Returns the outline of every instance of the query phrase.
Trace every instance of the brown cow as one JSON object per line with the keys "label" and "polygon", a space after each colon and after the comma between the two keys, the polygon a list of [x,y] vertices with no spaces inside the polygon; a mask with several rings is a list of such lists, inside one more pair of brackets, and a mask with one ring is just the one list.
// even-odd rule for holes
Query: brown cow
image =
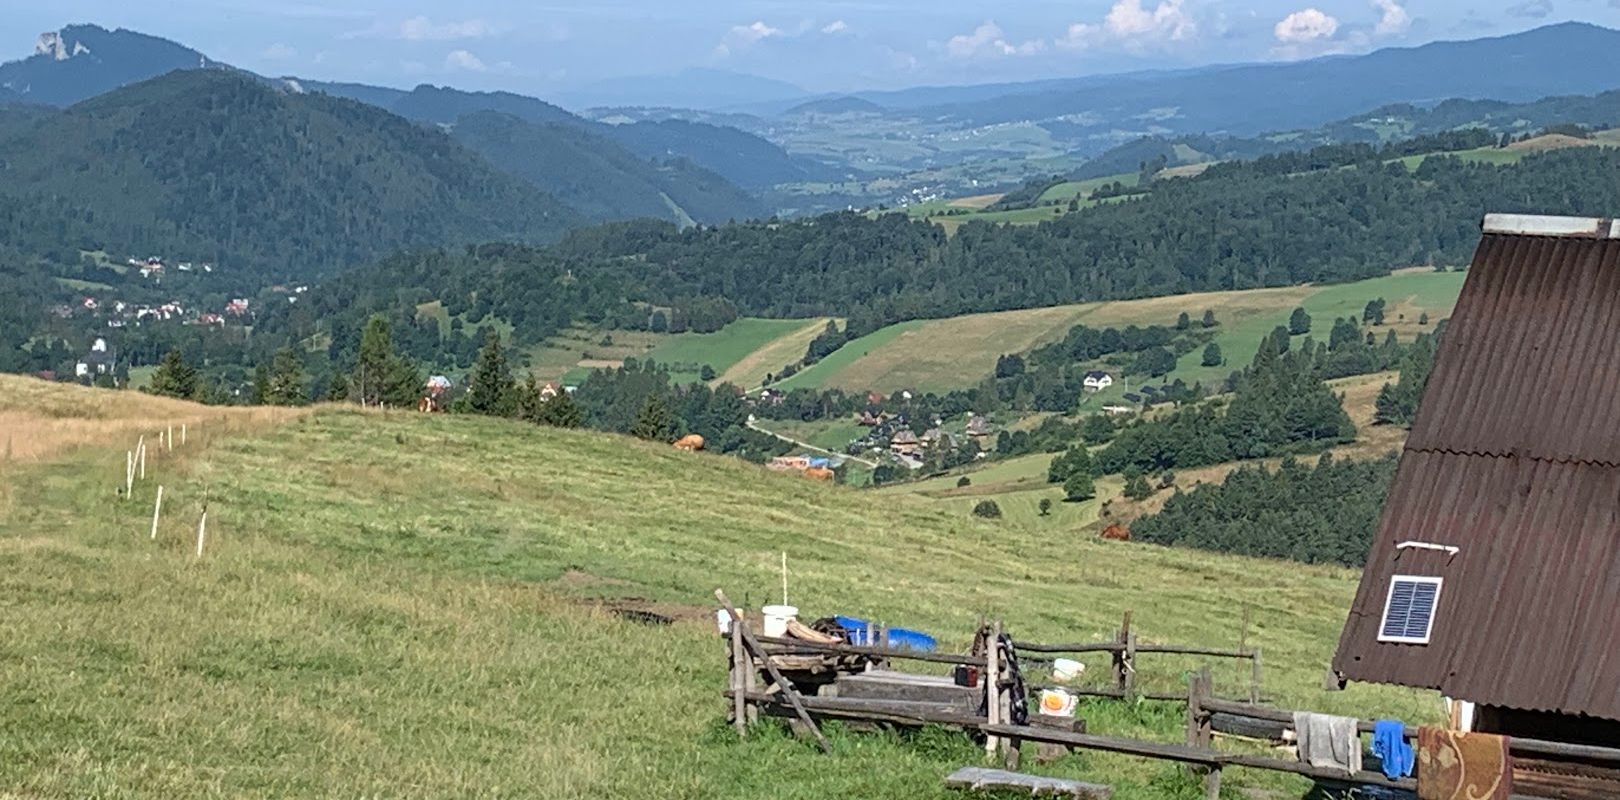
{"label": "brown cow", "polygon": [[825,468],[811,468],[803,471],[804,476],[811,479],[825,481],[833,481],[837,475],[833,470]]}
{"label": "brown cow", "polygon": [[691,452],[698,451],[704,449],[705,443],[705,439],[701,435],[691,434],[680,439],[673,443],[673,447],[680,450]]}
{"label": "brown cow", "polygon": [[1104,540],[1128,542],[1131,541],[1131,535],[1129,529],[1122,525],[1116,523],[1110,525],[1101,532],[1100,538]]}

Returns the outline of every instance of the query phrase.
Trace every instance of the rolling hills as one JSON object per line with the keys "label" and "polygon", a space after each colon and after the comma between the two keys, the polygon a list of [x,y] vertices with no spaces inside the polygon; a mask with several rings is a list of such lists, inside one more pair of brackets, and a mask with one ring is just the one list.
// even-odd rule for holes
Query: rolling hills
{"label": "rolling hills", "polygon": [[[5,166],[0,194],[39,205],[57,216],[34,219],[23,242],[46,252],[67,246],[213,262],[250,273],[308,279],[403,248],[494,240],[547,241],[581,219],[554,198],[498,171],[448,137],[372,107],[330,97],[280,92],[249,76],[221,70],[187,70],[120,89],[20,127],[0,141],[0,160]],[[80,234],[64,242],[62,227]]]}
{"label": "rolling hills", "polygon": [[764,205],[720,176],[684,160],[661,164],[639,157],[611,141],[574,126],[552,123],[533,123],[500,113],[485,111],[460,117],[449,130],[456,140],[508,174],[526,180],[592,220],[601,221],[647,217],[688,225],[694,222],[717,224],[733,219],[747,219],[765,215]]}
{"label": "rolling hills", "polygon": [[[28,795],[463,795],[491,791],[540,796],[720,798],[724,796],[947,798],[940,776],[978,757],[971,742],[938,732],[918,738],[833,731],[834,753],[826,758],[769,726],[740,744],[722,721],[723,658],[709,608],[716,585],[754,606],[778,590],[780,552],[789,552],[794,600],[808,614],[847,612],[926,629],[957,650],[982,614],[1002,616],[1020,637],[1100,639],[1132,608],[1142,640],[1231,646],[1247,612],[1251,643],[1265,648],[1267,691],[1281,704],[1426,722],[1440,712],[1432,694],[1363,686],[1324,694],[1318,681],[1355,588],[1353,571],[1090,540],[1068,526],[981,522],[904,494],[875,495],[803,481],[737,462],[599,434],[536,429],[496,420],[323,408],[277,419],[221,419],[222,411],[0,376],[0,413],[12,433],[39,425],[36,407],[105,436],[12,462],[0,476],[0,549],[12,565],[0,580],[8,698],[0,720],[31,735],[0,738],[0,782]],[[1121,800],[1163,800],[1197,790],[1174,766],[1092,753],[1033,770],[1107,781]],[[1172,705],[1091,702],[1082,709],[1094,732],[1179,740],[1182,714]],[[133,434],[190,416],[192,440],[172,454],[158,451],[129,503],[111,492]],[[1194,662],[1158,659],[1138,676],[1142,688],[1172,690]],[[1226,779],[1236,790],[1302,790],[1292,778],[1233,769]],[[648,627],[616,617],[614,608],[658,612],[675,623]],[[204,556],[194,557],[195,525],[205,502],[210,516]],[[148,538],[154,490],[167,490],[156,541]],[[109,407],[126,411],[130,426],[98,428]],[[1238,678],[1217,668],[1217,686]]]}
{"label": "rolling hills", "polygon": [[124,29],[108,30],[100,26],[81,24],[42,34],[37,41],[34,54],[26,58],[0,64],[0,87],[14,93],[18,100],[42,105],[67,106],[130,84],[141,82],[177,70],[222,67],[201,53],[169,40]]}

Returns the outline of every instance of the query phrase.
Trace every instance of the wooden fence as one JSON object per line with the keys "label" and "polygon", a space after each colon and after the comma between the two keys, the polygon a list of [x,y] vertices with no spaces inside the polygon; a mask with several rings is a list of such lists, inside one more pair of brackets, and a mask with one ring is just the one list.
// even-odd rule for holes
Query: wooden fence
{"label": "wooden fence", "polygon": [[[1262,656],[1260,647],[1246,648],[1247,623],[1237,649],[1228,649],[1169,644],[1142,644],[1137,641],[1137,634],[1132,625],[1132,612],[1126,611],[1114,641],[1048,644],[1015,640],[1014,646],[1020,654],[1069,655],[1104,652],[1112,654],[1112,685],[1106,688],[1036,685],[1032,689],[1059,688],[1076,695],[1122,698],[1137,697],[1150,700],[1179,701],[1186,699],[1186,693],[1138,693],[1137,688],[1137,656],[1144,654],[1175,654],[1249,661],[1247,696],[1248,702],[1258,704],[1262,698]],[[1030,661],[1044,661],[1048,660],[1037,656]]]}

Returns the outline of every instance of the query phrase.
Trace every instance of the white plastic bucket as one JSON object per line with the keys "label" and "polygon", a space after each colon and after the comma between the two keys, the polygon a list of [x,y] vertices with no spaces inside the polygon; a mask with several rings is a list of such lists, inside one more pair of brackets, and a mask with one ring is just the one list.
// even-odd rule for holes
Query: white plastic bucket
{"label": "white plastic bucket", "polygon": [[763,630],[765,635],[769,637],[782,637],[786,635],[788,623],[796,618],[798,611],[797,607],[785,605],[768,605],[761,608],[764,617]]}
{"label": "white plastic bucket", "polygon": [[1069,682],[1075,680],[1084,673],[1085,667],[1083,663],[1071,659],[1059,658],[1053,661],[1053,679],[1059,682]]}

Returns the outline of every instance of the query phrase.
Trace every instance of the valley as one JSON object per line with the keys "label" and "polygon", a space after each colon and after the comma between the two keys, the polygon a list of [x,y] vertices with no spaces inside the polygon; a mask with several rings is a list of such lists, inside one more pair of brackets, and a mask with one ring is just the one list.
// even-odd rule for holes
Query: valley
{"label": "valley", "polygon": [[[1607,419],[1620,236],[1620,49],[1619,10],[1522,7],[1497,18],[1393,1],[1292,11],[1120,0],[1102,17],[1021,7],[940,8],[663,6],[513,9],[470,0],[454,9],[290,8],[245,1],[178,20],[167,6],[130,7],[117,18],[195,41],[79,22],[0,55],[0,679],[0,797],[950,798],[1005,796],[947,776],[965,767],[1007,767],[996,782],[1089,781],[1079,796],[1139,800],[1288,800],[1393,786],[1435,800],[1458,774],[1496,783],[1480,797],[1581,798],[1620,794],[1620,710],[1602,610],[1615,605],[1616,449]],[[20,31],[61,10],[0,11]]]}

